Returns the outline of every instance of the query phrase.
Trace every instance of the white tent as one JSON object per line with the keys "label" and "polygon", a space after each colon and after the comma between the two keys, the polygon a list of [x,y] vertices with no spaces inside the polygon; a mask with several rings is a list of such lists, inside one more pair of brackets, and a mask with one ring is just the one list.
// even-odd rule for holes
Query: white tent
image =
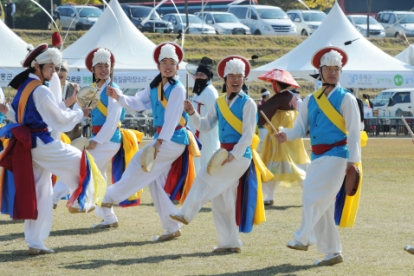
{"label": "white tent", "polygon": [[[63,58],[67,60],[71,69],[69,74],[70,80],[79,83],[81,86],[88,85],[92,82],[92,74],[86,69],[85,62],[86,55],[92,50],[99,47],[103,47],[107,48],[114,54],[115,62],[114,81],[123,88],[143,88],[148,85],[151,81],[159,72],[153,59],[153,52],[156,45],[152,42],[137,29],[128,18],[122,9],[117,0],[111,0],[109,6],[111,9],[107,8],[92,28],[75,42],[63,51]],[[185,83],[185,63],[181,63],[179,73],[181,81]]]}
{"label": "white tent", "polygon": [[395,58],[401,61],[409,64],[414,65],[414,44],[412,44],[404,50],[402,52],[395,56]]}
{"label": "white tent", "polygon": [[[249,80],[255,80],[258,76],[267,72],[274,68],[286,70],[296,77],[306,79],[310,79],[309,74],[316,72],[314,67],[311,64],[311,59],[316,51],[321,48],[328,46],[335,46],[340,47],[346,51],[349,57],[348,63],[343,69],[340,81],[341,85],[345,87],[364,88],[383,88],[406,87],[414,85],[408,80],[413,79],[414,71],[414,67],[398,60],[390,56],[374,45],[362,36],[348,20],[336,2],[324,21],[313,34],[298,46],[282,57],[272,62],[253,70]],[[344,45],[344,42],[355,40],[349,45]]]}
{"label": "white tent", "polygon": [[0,83],[0,87],[6,87],[13,77],[19,73],[23,70],[21,62],[25,57],[27,53],[27,43],[19,37],[0,20]]}

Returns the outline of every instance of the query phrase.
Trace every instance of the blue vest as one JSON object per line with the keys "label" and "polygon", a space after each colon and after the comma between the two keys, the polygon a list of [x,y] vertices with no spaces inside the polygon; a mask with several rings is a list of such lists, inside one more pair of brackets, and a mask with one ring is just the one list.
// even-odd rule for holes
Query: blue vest
{"label": "blue vest", "polygon": [[[27,102],[22,124],[23,124],[32,129],[45,129],[49,126],[43,121],[43,119],[37,110],[33,98],[33,91],[29,97]],[[12,107],[15,112],[15,119],[18,123],[18,107],[21,96],[23,91],[30,81],[36,80],[32,78],[28,78],[21,84],[14,98],[12,103]],[[47,130],[43,131],[35,132],[31,133],[32,139],[32,148],[36,148],[36,137],[39,137],[43,143],[47,144],[54,141],[50,134]]]}
{"label": "blue vest", "polygon": [[[165,109],[161,103],[158,98],[158,87],[153,87],[150,92],[151,103],[153,112],[153,124],[155,128],[164,126],[164,117]],[[173,134],[171,141],[179,144],[188,145],[189,143],[187,131],[185,127],[184,128],[176,129]],[[176,84],[170,86],[164,91],[164,95],[168,101],[172,90],[178,86],[184,86],[177,80]],[[185,111],[182,115],[187,123],[188,120],[188,115]],[[157,132],[153,138],[157,139],[159,134]],[[180,127],[180,124],[176,125]]]}
{"label": "blue vest", "polygon": [[[216,100],[215,106],[217,113],[218,122],[219,136],[219,141],[222,143],[238,143],[242,135],[237,132],[225,119],[221,113]],[[241,94],[240,96],[236,96],[234,102],[230,108],[231,112],[240,120],[243,121],[243,108],[245,104],[249,97],[249,96],[245,94]],[[252,159],[252,153],[250,145],[246,150],[243,156],[249,159]]]}
{"label": "blue vest", "polygon": [[[326,144],[333,144],[340,141],[347,139],[347,135],[338,128],[330,121],[319,107],[313,96],[310,96],[308,106],[308,117],[310,128],[310,139],[311,145]],[[343,158],[348,158],[349,153],[347,145],[335,147],[328,151],[320,155],[312,154],[311,156],[313,160],[322,156],[335,156]],[[340,107],[345,94],[350,92],[339,86],[328,99],[334,108],[342,115],[340,111]]]}
{"label": "blue vest", "polygon": [[[106,116],[100,112],[98,108],[94,108],[91,113],[91,122],[92,126],[101,126],[104,124],[106,120]],[[121,134],[119,128],[116,128],[116,129],[113,135],[110,140],[111,142],[120,143],[122,139]],[[108,105],[108,97],[110,97],[106,94],[106,90],[106,86],[100,94],[100,100],[106,108]],[[121,121],[124,119],[125,115],[125,110],[123,107],[122,110],[121,115],[119,120]],[[118,84],[113,83],[113,87],[115,88],[119,88]],[[96,135],[92,135],[93,138]]]}

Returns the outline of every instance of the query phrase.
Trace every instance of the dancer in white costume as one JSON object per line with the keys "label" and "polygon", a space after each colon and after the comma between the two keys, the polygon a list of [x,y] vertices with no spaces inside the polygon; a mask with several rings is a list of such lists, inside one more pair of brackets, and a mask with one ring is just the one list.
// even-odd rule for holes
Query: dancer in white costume
{"label": "dancer in white costume", "polygon": [[[27,55],[22,66],[28,69],[15,77],[9,85],[18,90],[12,104],[12,108],[8,109],[6,105],[0,105],[0,112],[6,113],[7,118],[20,124],[19,128],[29,129],[31,133],[32,148],[31,152],[33,175],[33,184],[24,181],[21,187],[26,187],[23,193],[27,193],[35,189],[34,207],[31,205],[29,210],[25,208],[26,213],[20,214],[18,218],[25,219],[24,233],[26,242],[29,248],[29,254],[42,254],[55,252],[45,246],[44,241],[49,235],[52,223],[52,192],[51,173],[59,176],[73,190],[78,187],[81,152],[77,149],[52,138],[47,130],[48,126],[57,131],[69,131],[85,116],[89,115],[90,110],[88,108],[65,111],[59,108],[51,91],[43,83],[52,78],[55,66],[61,62],[61,53],[56,49],[48,49],[47,44],[41,44]],[[18,112],[18,106],[24,101],[22,93],[30,93],[27,102],[24,114]],[[13,167],[15,175],[20,174],[31,175],[27,172],[18,172],[19,168]],[[2,163],[13,157],[13,152],[8,156],[3,156]],[[14,202],[18,205],[28,202]]]}
{"label": "dancer in white costume", "polygon": [[[144,187],[148,186],[156,209],[159,215],[164,233],[155,240],[160,241],[166,241],[181,236],[180,228],[182,224],[172,220],[169,216],[176,208],[164,189],[167,177],[173,162],[182,155],[188,142],[187,130],[179,125],[180,117],[189,115],[183,114],[184,102],[186,95],[185,89],[176,76],[178,65],[183,58],[183,51],[178,45],[171,43],[162,43],[154,50],[154,58],[160,73],[148,87],[134,96],[126,96],[108,91],[108,95],[117,100],[119,104],[129,109],[140,111],[153,108],[154,126],[158,129],[154,141],[147,145],[155,147],[155,164],[150,172],[144,172],[141,168],[140,160],[143,148],[136,154],[123,174],[121,180],[108,187],[104,201],[103,208],[96,208],[101,210],[101,217],[105,220],[98,225],[110,227],[118,221],[117,216],[109,211],[113,203],[118,203]],[[161,95],[169,101],[165,109],[158,96],[158,89],[161,85],[163,89]]]}
{"label": "dancer in white costume", "polygon": [[[196,78],[193,90],[194,94],[195,94],[192,99],[192,103],[194,107],[200,115],[202,117],[206,116],[208,111],[214,104],[218,97],[218,93],[215,87],[210,83],[213,76],[211,65],[212,63],[211,58],[203,57],[196,70],[195,77]],[[194,159],[196,172],[198,172],[210,159],[214,153],[220,146],[218,135],[218,130],[217,126],[206,132],[201,132],[193,125],[191,119],[188,123],[189,128],[193,130],[196,136],[202,144],[201,157]]]}
{"label": "dancer in white costume", "polygon": [[210,201],[218,237],[218,246],[212,252],[241,252],[241,242],[238,237],[239,228],[236,223],[236,192],[240,179],[249,167],[251,160],[251,149],[250,145],[255,131],[257,107],[253,99],[242,91],[242,86],[250,70],[250,63],[245,59],[238,56],[229,56],[218,63],[218,75],[224,79],[226,87],[226,102],[231,110],[242,122],[242,134],[237,133],[226,121],[220,111],[216,102],[205,117],[200,117],[188,100],[185,104],[185,110],[191,117],[194,124],[201,132],[209,130],[218,124],[221,147],[228,147],[229,155],[222,168],[217,174],[211,175],[206,172],[208,164],[204,164],[195,180],[188,196],[179,211],[170,215],[173,219],[187,224],[193,220],[204,205]]}
{"label": "dancer in white costume", "polygon": [[303,185],[302,201],[303,205],[302,212],[302,222],[300,227],[294,234],[294,240],[287,244],[288,248],[307,251],[308,246],[316,243],[318,251],[327,255],[322,261],[315,261],[315,265],[332,265],[343,262],[342,249],[339,234],[334,221],[334,207],[335,197],[341,187],[347,168],[361,161],[360,136],[360,116],[357,102],[354,96],[339,85],[340,74],[347,61],[347,55],[343,50],[335,47],[326,47],[316,52],[311,62],[319,70],[323,84],[321,89],[305,98],[302,105],[293,129],[285,129],[276,136],[280,143],[304,136],[309,126],[312,151],[312,161],[308,167]]}
{"label": "dancer in white costume", "polygon": [[[119,151],[121,144],[121,134],[118,126],[124,115],[124,110],[121,106],[117,104],[115,100],[107,96],[106,92],[109,91],[117,90],[117,93],[122,93],[118,86],[114,83],[110,86],[111,81],[110,76],[114,66],[115,58],[109,50],[104,48],[98,48],[91,51],[87,56],[85,60],[86,67],[92,72],[94,84],[98,90],[96,98],[99,98],[100,104],[92,110],[91,115],[92,130],[93,134],[89,141],[89,146],[86,148],[93,157],[98,168],[106,180],[108,179],[106,174],[108,166],[115,154]],[[65,195],[66,191],[64,182],[59,179],[54,188],[54,204],[57,204],[61,197]],[[107,114],[104,114],[102,108],[106,109]],[[100,215],[98,208],[96,211],[98,216]]]}

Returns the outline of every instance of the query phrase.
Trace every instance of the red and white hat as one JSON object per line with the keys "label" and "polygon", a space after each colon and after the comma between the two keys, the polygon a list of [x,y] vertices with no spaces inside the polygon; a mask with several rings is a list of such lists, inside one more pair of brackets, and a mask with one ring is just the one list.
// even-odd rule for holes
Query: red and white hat
{"label": "red and white hat", "polygon": [[251,68],[249,61],[243,57],[236,55],[232,55],[223,59],[218,63],[217,70],[219,77],[224,79],[228,74],[241,74],[245,75],[243,76],[247,78],[250,72],[250,66]]}
{"label": "red and white hat", "polygon": [[164,42],[158,45],[157,45],[154,51],[153,56],[155,63],[157,64],[162,60],[165,58],[169,58],[174,60],[178,63],[177,64],[181,62],[183,60],[184,54],[183,50],[182,49],[178,44],[171,42]]}
{"label": "red and white hat", "polygon": [[343,67],[347,64],[348,58],[348,57],[345,51],[337,47],[330,46],[321,49],[316,52],[312,58],[311,62],[314,67],[318,69],[323,66],[332,66]]}
{"label": "red and white hat", "polygon": [[22,66],[26,68],[30,68],[34,67],[36,63],[41,64],[53,63],[56,65],[60,64],[62,61],[62,55],[60,51],[58,49],[54,48],[48,48],[48,45],[46,43],[38,45],[34,50],[32,45],[28,45],[28,49],[29,53],[27,54],[25,58],[22,62]]}
{"label": "red and white hat", "polygon": [[270,82],[276,81],[277,82],[286,84],[292,87],[299,88],[300,88],[299,84],[298,84],[289,72],[284,70],[278,69],[272,69],[272,70],[258,77],[258,79],[265,81]]}
{"label": "red and white hat", "polygon": [[109,64],[112,68],[115,64],[115,60],[114,56],[111,51],[105,48],[97,48],[88,53],[88,54],[85,60],[85,64],[88,70],[91,72],[93,71],[93,67],[97,64],[100,63]]}

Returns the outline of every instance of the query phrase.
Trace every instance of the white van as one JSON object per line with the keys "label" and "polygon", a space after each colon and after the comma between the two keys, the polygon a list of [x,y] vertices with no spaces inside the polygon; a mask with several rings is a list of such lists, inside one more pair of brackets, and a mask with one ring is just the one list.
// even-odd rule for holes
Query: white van
{"label": "white van", "polygon": [[414,112],[414,88],[402,88],[398,89],[388,89],[381,92],[373,99],[371,100],[374,106],[374,116],[384,117],[405,116],[413,116]]}
{"label": "white van", "polygon": [[228,12],[233,14],[245,25],[250,28],[251,34],[260,35],[296,35],[296,26],[292,22],[284,11],[278,7],[273,6],[261,5],[231,5],[228,10]]}

